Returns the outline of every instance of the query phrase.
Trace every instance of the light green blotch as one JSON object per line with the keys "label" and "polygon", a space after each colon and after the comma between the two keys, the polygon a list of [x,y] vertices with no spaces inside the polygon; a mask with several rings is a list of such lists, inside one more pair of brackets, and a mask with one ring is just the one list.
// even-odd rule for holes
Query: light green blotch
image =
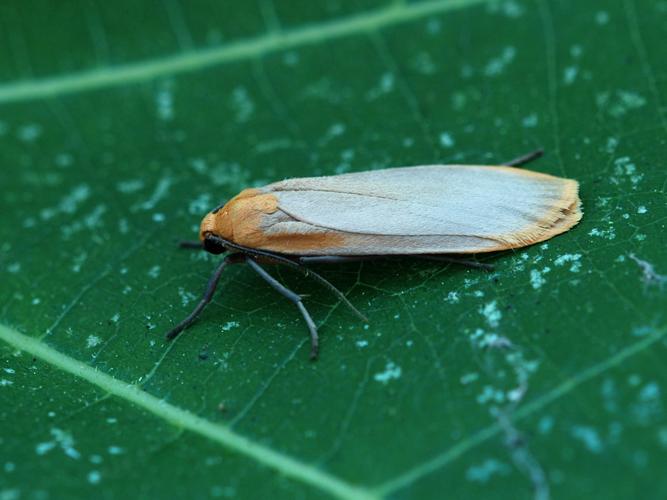
{"label": "light green blotch", "polygon": [[466,472],[466,478],[468,481],[484,483],[488,482],[494,475],[509,475],[513,469],[508,465],[495,459],[487,459],[479,465],[469,467]]}
{"label": "light green blotch", "polygon": [[545,267],[541,270],[532,269],[530,273],[530,282],[532,287],[537,290],[543,286],[546,282],[544,275],[551,271],[550,267]]}
{"label": "light green blotch", "polygon": [[494,300],[484,305],[480,310],[480,311],[484,316],[487,322],[491,328],[497,328],[502,317],[502,312],[498,309],[497,305],[497,301]]}
{"label": "light green blotch", "polygon": [[522,119],[522,126],[526,128],[532,128],[537,126],[538,122],[538,117],[536,113],[531,113],[533,114],[528,115]]}
{"label": "light green blotch", "polygon": [[563,77],[563,81],[565,85],[571,85],[576,80],[579,70],[576,66],[569,66],[564,69]]}
{"label": "light green blotch", "polygon": [[647,102],[645,98],[634,91],[618,90],[614,92],[607,91],[596,94],[596,104],[598,108],[615,118],[621,118],[628,112],[643,107]]}
{"label": "light green blotch", "polygon": [[490,60],[484,68],[484,74],[490,77],[497,76],[503,73],[505,69],[514,59],[516,55],[516,50],[513,46],[508,46],[503,49],[500,55]]}
{"label": "light green blotch", "polygon": [[453,138],[450,133],[444,132],[440,134],[440,145],[446,148],[450,148],[454,146],[455,142]]}
{"label": "light green blotch", "polygon": [[593,453],[598,454],[602,452],[603,448],[603,444],[598,432],[595,428],[589,426],[577,425],[571,429],[572,437],[583,443],[587,450]]}
{"label": "light green blotch", "polygon": [[374,380],[386,385],[389,381],[400,378],[402,374],[402,369],[390,360],[386,365],[384,371],[377,373],[373,375]]}
{"label": "light green blotch", "polygon": [[517,18],[522,16],[525,11],[524,7],[515,0],[491,0],[487,7],[487,12],[493,14],[499,14],[511,18]]}
{"label": "light green blotch", "polygon": [[235,113],[237,122],[242,123],[247,122],[253,114],[255,109],[255,105],[250,96],[246,88],[238,85],[232,92],[230,103]]}
{"label": "light green blotch", "polygon": [[598,11],[595,15],[595,23],[601,26],[608,24],[610,17],[608,12],[606,11]]}

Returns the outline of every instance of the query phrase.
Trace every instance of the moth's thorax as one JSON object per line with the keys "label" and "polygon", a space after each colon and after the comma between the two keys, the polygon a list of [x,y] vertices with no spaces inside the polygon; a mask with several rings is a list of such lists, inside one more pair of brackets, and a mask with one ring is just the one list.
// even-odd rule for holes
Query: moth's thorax
{"label": "moth's thorax", "polygon": [[264,193],[258,189],[246,189],[233,198],[221,208],[213,212],[208,213],[202,220],[200,228],[200,240],[204,240],[207,233],[213,234],[230,241],[243,245],[248,245],[260,229],[263,216],[274,213],[278,207],[277,199],[272,194]]}

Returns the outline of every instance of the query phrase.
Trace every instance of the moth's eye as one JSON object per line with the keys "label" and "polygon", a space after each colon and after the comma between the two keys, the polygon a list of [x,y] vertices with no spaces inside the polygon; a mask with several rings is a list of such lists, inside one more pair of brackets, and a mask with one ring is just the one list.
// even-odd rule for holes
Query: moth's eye
{"label": "moth's eye", "polygon": [[215,238],[208,235],[204,238],[203,245],[205,250],[210,253],[215,254],[220,254],[226,251],[226,248]]}

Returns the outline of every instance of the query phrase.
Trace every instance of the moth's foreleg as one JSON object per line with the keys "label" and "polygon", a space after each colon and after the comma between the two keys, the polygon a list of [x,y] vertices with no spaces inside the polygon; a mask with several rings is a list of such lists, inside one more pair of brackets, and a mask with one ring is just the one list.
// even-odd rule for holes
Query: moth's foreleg
{"label": "moth's foreleg", "polygon": [[166,334],[166,340],[173,340],[184,330],[192,324],[200,313],[211,300],[213,296],[224,269],[227,265],[244,261],[246,256],[237,253],[226,256],[219,265],[209,279],[204,295],[193,311],[182,321]]}

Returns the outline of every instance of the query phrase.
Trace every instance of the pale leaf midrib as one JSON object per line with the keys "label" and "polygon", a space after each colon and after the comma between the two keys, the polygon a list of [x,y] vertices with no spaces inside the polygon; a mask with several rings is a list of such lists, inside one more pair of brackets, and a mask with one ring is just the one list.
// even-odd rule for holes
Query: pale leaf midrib
{"label": "pale leaf midrib", "polygon": [[373,11],[275,33],[270,33],[212,48],[194,50],[174,55],[132,63],[81,71],[73,74],[30,80],[21,80],[0,85],[0,102],[12,102],[51,97],[118,85],[148,81],[156,78],[190,72],[222,64],[252,59],[272,52],[325,42],[333,39],[365,33],[428,16],[488,2],[490,0],[432,0],[411,4],[397,3]]}
{"label": "pale leaf midrib", "polygon": [[0,339],[18,350],[24,351],[50,365],[85,381],[123,400],[133,404],[174,425],[212,440],[232,451],[250,458],[262,465],[267,466],[297,481],[311,486],[338,498],[358,500],[379,498],[366,490],[346,482],[322,470],[250,440],[225,426],[213,423],[156,397],[144,391],[136,385],[119,380],[84,363],[58,351],[41,341],[23,334],[8,326],[0,324]]}

